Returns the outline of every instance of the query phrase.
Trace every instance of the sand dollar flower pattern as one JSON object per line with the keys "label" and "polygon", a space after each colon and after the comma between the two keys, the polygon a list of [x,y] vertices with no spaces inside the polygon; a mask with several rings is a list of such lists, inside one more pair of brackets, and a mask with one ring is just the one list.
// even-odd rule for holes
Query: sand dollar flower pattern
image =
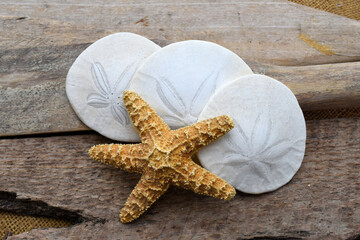
{"label": "sand dollar flower pattern", "polygon": [[172,129],[183,127],[197,122],[203,109],[213,95],[225,85],[238,77],[253,73],[249,67],[239,56],[227,49],[215,43],[197,40],[188,40],[167,45],[147,58],[139,67],[132,81],[129,89],[138,93],[147,101],[152,105],[157,112]]}
{"label": "sand dollar flower pattern", "polygon": [[130,120],[127,113],[125,106],[122,100],[122,94],[129,86],[130,81],[135,73],[137,64],[133,63],[125,67],[121,74],[118,78],[114,85],[112,86],[109,81],[105,71],[101,63],[96,62],[91,65],[91,73],[94,84],[96,88],[97,92],[90,93],[87,98],[87,105],[97,108],[110,108],[112,114],[116,121],[125,126],[130,124]]}
{"label": "sand dollar flower pattern", "polygon": [[150,78],[156,82],[156,92],[166,108],[168,109],[171,114],[163,115],[162,117],[168,125],[172,128],[179,128],[186,125],[190,125],[197,122],[199,116],[201,112],[203,107],[215,91],[217,84],[216,82],[219,74],[219,72],[211,71],[204,80],[202,80],[194,95],[192,96],[192,100],[188,103],[182,99],[181,95],[172,84],[169,80],[162,76],[158,76],[156,77],[145,73],[139,72],[137,73],[144,76],[142,77]]}
{"label": "sand dollar flower pattern", "polygon": [[224,138],[227,142],[231,150],[226,153],[224,157],[224,161],[231,166],[238,168],[242,168],[246,171],[250,172],[261,181],[270,184],[274,180],[271,174],[273,166],[279,163],[289,152],[293,151],[302,154],[302,147],[304,140],[300,139],[293,141],[288,138],[278,139],[275,141],[270,140],[271,136],[271,129],[273,129],[273,122],[271,118],[265,117],[265,114],[259,114],[256,119],[255,123],[250,135],[246,134],[242,127],[238,122],[234,121],[236,128],[228,135]]}
{"label": "sand dollar flower pattern", "polygon": [[304,118],[300,107],[295,96],[286,86],[272,78],[262,75],[254,74],[238,78],[221,89],[211,98],[198,119],[208,118],[215,114],[227,114],[231,116],[235,124],[234,129],[216,143],[211,145],[204,151],[200,151],[198,155],[200,161],[205,167],[226,180],[239,190],[248,193],[257,194],[275,190],[289,182],[300,167],[304,156],[306,136],[306,127]]}

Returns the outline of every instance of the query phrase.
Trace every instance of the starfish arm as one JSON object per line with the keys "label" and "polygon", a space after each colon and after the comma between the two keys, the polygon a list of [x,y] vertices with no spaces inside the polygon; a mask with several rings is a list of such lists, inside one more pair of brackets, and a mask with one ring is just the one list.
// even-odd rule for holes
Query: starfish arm
{"label": "starfish arm", "polygon": [[166,123],[156,113],[139,95],[134,92],[130,91],[124,91],[123,98],[124,102],[130,118],[135,128],[138,132],[142,140],[147,139],[150,135],[152,139],[161,136],[167,132],[171,130]]}
{"label": "starfish arm", "polygon": [[198,194],[206,195],[225,200],[231,199],[235,196],[236,192],[234,188],[228,183],[224,180],[218,177],[214,174],[199,166],[193,162],[189,158],[189,161],[181,161],[181,164],[178,164],[176,170],[172,179],[172,183],[176,186],[191,190]]}
{"label": "starfish arm", "polygon": [[204,120],[192,125],[173,131],[171,142],[177,147],[172,153],[188,157],[190,157],[202,147],[204,147],[225,134],[233,128],[234,124],[230,116],[223,115],[221,116]]}
{"label": "starfish arm", "polygon": [[117,167],[130,172],[137,172],[142,173],[144,168],[148,163],[147,156],[148,155],[147,150],[147,146],[144,144],[122,145],[120,144],[104,144],[102,145],[97,145],[90,148],[89,153],[92,158],[97,161]]}
{"label": "starfish arm", "polygon": [[137,185],[131,193],[127,200],[124,207],[122,209],[120,214],[120,218],[121,222],[126,223],[130,222],[138,218],[142,214],[162,195],[166,192],[170,185],[170,181],[171,180],[159,177],[154,171],[149,171],[144,173],[141,178]]}

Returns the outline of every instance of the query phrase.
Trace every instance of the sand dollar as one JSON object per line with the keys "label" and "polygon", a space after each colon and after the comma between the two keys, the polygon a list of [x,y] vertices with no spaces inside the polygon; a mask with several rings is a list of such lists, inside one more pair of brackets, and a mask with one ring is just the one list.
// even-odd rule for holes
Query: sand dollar
{"label": "sand dollar", "polygon": [[149,103],[171,128],[177,128],[196,123],[203,108],[211,96],[215,93],[217,89],[229,82],[241,76],[252,73],[251,70],[241,58],[229,50],[214,43],[196,40],[191,40],[171,44],[151,55],[137,71],[132,81],[129,89],[138,93],[143,99]]}
{"label": "sand dollar", "polygon": [[132,125],[122,100],[122,92],[127,89],[132,78],[135,72],[144,59],[161,48],[151,41],[141,36],[130,33],[117,33],[105,37],[92,44],[80,54],[71,67],[68,73],[66,83],[66,93],[71,104],[76,113],[83,122],[89,127],[103,135],[109,138],[122,141],[139,141],[139,137]]}
{"label": "sand dollar", "polygon": [[224,114],[231,116],[235,123],[235,127],[222,138],[201,150],[198,155],[202,165],[209,170],[227,181],[240,191],[248,193],[257,194],[272,191],[288,183],[300,167],[304,156],[306,136],[306,129],[304,117],[296,98],[289,88],[275,79],[261,75],[254,74],[239,78],[225,86],[214,95],[207,104],[201,114],[199,120]]}

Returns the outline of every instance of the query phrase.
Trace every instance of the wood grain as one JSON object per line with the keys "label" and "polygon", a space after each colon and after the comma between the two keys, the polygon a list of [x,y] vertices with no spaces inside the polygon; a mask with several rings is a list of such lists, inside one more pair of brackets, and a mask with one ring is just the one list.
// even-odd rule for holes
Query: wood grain
{"label": "wood grain", "polygon": [[[96,134],[73,134],[61,136],[59,132],[76,132],[89,130],[78,119],[68,103],[65,92],[65,80],[68,69],[79,54],[94,41],[109,34],[122,31],[134,32],[154,40],[162,46],[173,42],[191,39],[200,39],[215,42],[233,51],[243,58],[256,73],[266,74],[283,82],[296,94],[303,110],[311,110],[360,106],[360,22],[306,7],[283,0],[230,0],[226,1],[189,0],[173,1],[151,0],[144,2],[121,0],[82,0],[68,1],[46,0],[2,0],[0,4],[0,134],[0,209],[44,215],[59,214],[76,222],[85,221],[69,228],[35,230],[9,239],[171,239],[252,239],[271,238],[294,239],[360,239],[360,233],[360,170],[360,118],[312,121],[307,122],[308,133],[306,155],[302,166],[291,182],[275,192],[256,196],[238,193],[234,200],[226,202],[194,194],[182,189],[172,188],[143,216],[132,224],[124,225],[119,222],[118,214],[126,199],[140,177],[90,160],[87,151],[89,146],[110,141]],[[36,133],[51,133],[42,137],[4,137]]]}
{"label": "wood grain", "polygon": [[121,224],[118,218],[119,210],[140,177],[91,160],[87,153],[89,147],[95,144],[110,142],[96,134],[27,138],[0,139],[0,173],[1,191],[16,192],[18,199],[39,200],[67,211],[75,212],[91,220],[65,229],[34,230],[8,239],[35,239],[76,238],[80,236],[84,239],[170,239],[255,239],[255,237],[285,237],[293,239],[348,239],[360,235],[360,201],[359,197],[360,185],[360,119],[352,119],[324,120],[307,122],[307,139],[306,154],[302,166],[291,182],[274,192],[260,195],[249,195],[238,192],[232,201],[223,201],[208,197],[197,195],[189,191],[176,188],[172,188],[151,207],[148,212],[132,224]]}
{"label": "wood grain", "polygon": [[[125,0],[101,1],[78,0],[69,2],[29,0],[14,1],[10,0],[2,0],[0,10],[0,15],[33,18],[40,18],[53,20],[86,28],[90,27],[101,30],[128,31],[141,34],[149,38],[164,39],[173,42],[190,39],[203,39],[216,42],[230,49],[243,57],[246,61],[250,60],[256,62],[280,65],[306,65],[354,61],[360,59],[360,51],[358,37],[360,33],[360,22],[340,16],[321,11],[283,0],[274,0],[238,1],[234,0],[222,1],[192,0],[166,1],[154,0],[143,2]],[[335,54],[331,56],[321,53],[317,49],[309,47],[304,41],[299,38],[301,34],[305,34],[311,39],[330,48]],[[31,41],[47,37],[34,34]],[[99,38],[101,34],[97,34]]]}
{"label": "wood grain", "polygon": [[[79,131],[89,130],[76,116],[70,106],[65,94],[65,81],[67,72],[76,57],[92,42],[112,32],[112,30],[97,29],[93,26],[84,26],[52,20],[23,17],[0,17],[0,79],[0,136],[24,135],[39,133],[49,133]],[[303,61],[299,64],[307,66],[277,66],[278,61],[261,60],[256,57],[243,56],[255,72],[269,75],[287,84],[297,96],[304,111],[311,110],[335,108],[360,107],[360,62],[353,62],[315,65],[311,65],[300,56],[296,56]],[[188,38],[181,35],[176,39],[160,35],[155,41],[164,46],[172,40],[183,40]],[[242,44],[224,36],[218,36],[217,40],[235,41],[236,45],[229,45],[224,42],[219,42],[240,54],[236,47]],[[353,24],[349,30],[350,39],[357,39],[356,32],[359,28]],[[136,24],[133,30],[147,36],[153,36],[145,31],[139,30]],[[342,47],[347,48],[351,46],[357,47],[358,43],[351,44],[350,40]],[[301,48],[304,53],[311,50],[305,43]],[[213,40],[210,33],[203,36],[203,40]],[[283,60],[288,64],[296,64],[287,59],[285,54]],[[272,52],[274,48],[264,46],[263,50]],[[264,41],[271,41],[270,37],[266,33]],[[341,30],[349,25],[340,25]],[[291,52],[285,48],[281,51]],[[348,24],[347,20],[343,20],[344,24]],[[289,8],[295,7],[290,3]],[[280,56],[273,52],[273,56]],[[298,49],[299,45],[292,48]],[[286,34],[281,38],[287,38]],[[269,61],[273,64],[265,64]],[[322,53],[318,56],[326,55]],[[121,31],[126,29],[117,29]]]}
{"label": "wood grain", "polygon": [[352,62],[350,63],[326,64],[294,67],[273,66],[257,69],[265,74],[279,80],[290,88],[296,96],[303,111],[310,111],[326,109],[347,108],[360,107],[360,62]]}

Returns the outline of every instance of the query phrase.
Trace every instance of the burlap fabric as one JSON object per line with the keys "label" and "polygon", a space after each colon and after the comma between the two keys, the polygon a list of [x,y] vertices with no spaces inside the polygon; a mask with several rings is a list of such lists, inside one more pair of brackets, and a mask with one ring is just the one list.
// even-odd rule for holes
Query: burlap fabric
{"label": "burlap fabric", "polygon": [[46,228],[53,227],[51,228],[67,227],[73,224],[68,221],[64,220],[45,217],[39,217],[23,215],[14,214],[10,212],[0,211],[0,239],[4,239],[9,236],[14,235],[28,231],[32,229],[39,228]]}
{"label": "burlap fabric", "polygon": [[360,0],[289,0],[289,1],[307,6],[322,10],[336,14],[346,17],[358,20],[360,20]]}

